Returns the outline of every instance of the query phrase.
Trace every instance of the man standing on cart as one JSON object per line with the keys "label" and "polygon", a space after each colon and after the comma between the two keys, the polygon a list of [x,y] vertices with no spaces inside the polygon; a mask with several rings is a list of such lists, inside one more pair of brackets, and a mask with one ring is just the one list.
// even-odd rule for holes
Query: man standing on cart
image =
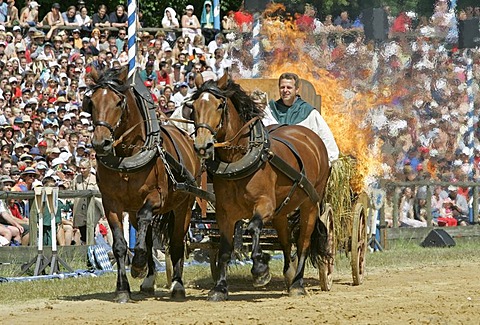
{"label": "man standing on cart", "polygon": [[287,72],[282,74],[279,78],[279,89],[280,99],[276,101],[271,100],[265,108],[265,114],[263,121],[265,126],[276,124],[300,125],[308,128],[315,132],[323,141],[326,147],[329,159],[330,165],[339,158],[339,149],[337,145],[332,132],[318,110],[301,98],[299,94],[299,78],[296,74]]}

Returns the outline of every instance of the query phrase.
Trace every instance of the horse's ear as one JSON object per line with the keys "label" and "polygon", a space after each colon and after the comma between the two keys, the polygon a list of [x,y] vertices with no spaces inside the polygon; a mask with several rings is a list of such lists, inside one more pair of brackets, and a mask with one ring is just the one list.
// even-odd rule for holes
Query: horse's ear
{"label": "horse's ear", "polygon": [[118,79],[124,82],[124,84],[127,80],[128,72],[128,66],[125,66],[121,68],[121,71],[118,76]]}
{"label": "horse's ear", "polygon": [[225,72],[223,76],[217,81],[217,84],[218,88],[223,89],[225,89],[227,85],[228,77],[228,73],[225,69]]}
{"label": "horse's ear", "polygon": [[203,75],[201,73],[197,73],[195,77],[195,84],[198,90],[201,86],[202,86],[204,82]]}
{"label": "horse's ear", "polygon": [[99,78],[99,73],[97,69],[92,65],[89,66],[90,70],[89,74],[92,79],[96,84]]}

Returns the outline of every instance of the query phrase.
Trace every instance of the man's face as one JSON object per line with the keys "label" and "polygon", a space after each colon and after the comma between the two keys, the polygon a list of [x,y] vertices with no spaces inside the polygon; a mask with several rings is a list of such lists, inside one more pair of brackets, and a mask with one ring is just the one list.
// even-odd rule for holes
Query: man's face
{"label": "man's face", "polygon": [[184,86],[181,86],[180,88],[180,92],[184,97],[188,92],[188,87]]}
{"label": "man's face", "polygon": [[285,105],[290,106],[294,103],[296,97],[298,92],[298,88],[295,87],[295,80],[287,79],[282,79],[280,82],[279,87],[280,97]]}

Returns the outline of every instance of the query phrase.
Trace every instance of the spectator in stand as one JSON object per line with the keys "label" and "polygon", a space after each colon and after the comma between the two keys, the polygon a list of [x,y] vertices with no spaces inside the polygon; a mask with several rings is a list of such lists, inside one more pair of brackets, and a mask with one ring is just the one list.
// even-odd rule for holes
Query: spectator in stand
{"label": "spectator in stand", "polygon": [[352,24],[350,18],[349,20],[349,15],[347,11],[342,11],[338,17],[333,21],[334,26],[338,26],[342,28],[343,29],[350,29],[352,28]]}
{"label": "spectator in stand", "polygon": [[465,226],[469,224],[469,209],[467,199],[462,195],[458,193],[458,187],[451,184],[448,188],[448,197],[452,200],[451,207],[452,216],[456,219],[459,226]]}
{"label": "spectator in stand", "polygon": [[48,40],[56,33],[58,27],[60,26],[64,26],[65,24],[61,13],[60,12],[60,4],[58,3],[53,3],[50,11],[43,20],[46,25],[50,26],[50,28],[45,38]]}
{"label": "spectator in stand", "polygon": [[194,39],[195,35],[201,35],[201,27],[200,22],[199,22],[197,17],[193,14],[194,10],[194,6],[190,4],[186,6],[185,13],[182,17],[181,22],[182,27],[183,31],[182,36],[184,37],[188,37],[192,40]]}
{"label": "spectator in stand", "polygon": [[128,40],[127,35],[127,30],[124,28],[120,28],[118,32],[118,35],[116,39],[115,40],[115,45],[116,45],[118,49],[123,49]]}
{"label": "spectator in stand", "polygon": [[399,220],[400,226],[407,227],[426,227],[426,222],[415,220],[414,213],[414,205],[413,192],[410,187],[405,187],[403,190],[403,194],[400,202],[399,211]]}
{"label": "spectator in stand", "polygon": [[82,39],[82,47],[80,50],[80,54],[84,56],[85,57],[90,57],[97,56],[99,52],[97,48],[92,45],[90,41],[90,38],[86,37],[85,37],[83,38]]}
{"label": "spectator in stand", "polygon": [[106,15],[107,11],[107,7],[105,5],[101,4],[102,5],[99,5],[97,13],[93,14],[92,19],[92,26],[96,28],[108,27],[112,26],[111,25],[108,15]]}
{"label": "spectator in stand", "polygon": [[19,13],[18,9],[15,5],[15,0],[7,0],[8,9],[7,22],[6,20],[5,26],[13,26],[19,23]]}
{"label": "spectator in stand", "polygon": [[159,70],[156,72],[157,76],[156,78],[159,88],[163,90],[165,86],[169,85],[171,86],[172,85],[169,74],[167,70],[167,63],[165,62],[160,62],[159,65]]}
{"label": "spectator in stand", "polygon": [[66,26],[77,26],[79,25],[76,19],[76,16],[77,10],[75,6],[69,6],[65,12],[61,14]]}
{"label": "spectator in stand", "polygon": [[217,77],[217,79],[221,78],[224,74],[226,70],[230,68],[232,64],[230,60],[224,58],[224,49],[222,48],[217,48],[214,52],[214,57],[210,60],[209,65]]}
{"label": "spectator in stand", "polygon": [[24,9],[20,15],[20,24],[23,28],[34,27],[39,25],[39,17],[38,19],[40,5],[35,1],[30,1],[28,6]]}
{"label": "spectator in stand", "polygon": [[[80,159],[79,166],[80,173],[75,177],[72,186],[72,190],[98,190],[98,188],[95,175],[92,172],[92,167],[89,158]],[[82,243],[86,241],[86,231],[87,233],[86,225],[87,211],[88,207],[86,198],[78,198],[74,200],[73,215],[73,221],[74,227],[80,229],[81,239]],[[94,215],[98,218],[94,222],[95,225],[103,214],[103,208],[101,204],[101,200],[98,198],[92,198],[98,208],[98,213]]]}
{"label": "spectator in stand", "polygon": [[[170,7],[167,7],[164,12],[164,16],[162,19],[162,27],[169,29],[167,28],[175,29],[180,27],[180,23],[176,17],[176,13],[174,9]],[[172,48],[174,44],[176,39],[176,35],[174,31],[168,31],[165,38],[168,43]]]}
{"label": "spectator in stand", "polygon": [[89,15],[88,17],[88,9],[84,6],[82,7],[81,7],[78,14],[76,14],[75,19],[76,24],[82,28],[86,30],[90,30],[91,28],[92,21],[90,17]]}
{"label": "spectator in stand", "polygon": [[219,33],[215,35],[215,39],[209,42],[208,45],[208,53],[212,56],[210,57],[214,57],[215,50],[218,48],[221,48],[225,50],[225,38],[223,34]]}
{"label": "spectator in stand", "polygon": [[121,28],[127,28],[128,26],[128,18],[127,14],[123,5],[117,5],[115,11],[109,14],[109,20],[110,22],[112,27]]}
{"label": "spectator in stand", "polygon": [[210,0],[206,0],[203,5],[203,7],[200,22],[202,30],[202,34],[207,44],[213,40],[215,36],[219,31],[218,29],[214,29],[214,14],[212,10],[212,3]]}
{"label": "spectator in stand", "polygon": [[172,99],[175,103],[176,108],[183,107],[183,105],[185,101],[189,96],[188,91],[188,86],[187,82],[182,82],[179,86],[179,91],[172,96]]}

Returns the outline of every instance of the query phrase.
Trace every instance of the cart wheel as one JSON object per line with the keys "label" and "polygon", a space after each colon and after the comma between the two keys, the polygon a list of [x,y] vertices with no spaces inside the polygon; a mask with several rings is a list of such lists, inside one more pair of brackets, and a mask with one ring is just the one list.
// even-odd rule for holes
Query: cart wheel
{"label": "cart wheel", "polygon": [[353,211],[354,215],[353,216],[351,246],[351,263],[352,269],[353,285],[359,285],[363,282],[365,273],[365,260],[367,244],[366,210],[364,205],[361,203],[356,203]]}
{"label": "cart wheel", "polygon": [[169,252],[169,248],[167,247],[165,251],[165,262],[167,282],[166,287],[169,289],[172,283],[173,273],[173,266],[170,253]]}
{"label": "cart wheel", "polygon": [[322,291],[330,291],[333,283],[333,276],[335,259],[336,249],[336,242],[334,222],[333,211],[330,205],[326,204],[324,213],[320,217],[320,219],[324,224],[327,229],[327,252],[330,256],[326,258],[323,258],[322,262],[317,265],[319,271],[319,275],[320,285]]}
{"label": "cart wheel", "polygon": [[219,252],[218,248],[211,248],[209,251],[209,259],[211,274],[214,284],[216,283],[219,278],[220,274],[217,264],[218,260],[218,256]]}

